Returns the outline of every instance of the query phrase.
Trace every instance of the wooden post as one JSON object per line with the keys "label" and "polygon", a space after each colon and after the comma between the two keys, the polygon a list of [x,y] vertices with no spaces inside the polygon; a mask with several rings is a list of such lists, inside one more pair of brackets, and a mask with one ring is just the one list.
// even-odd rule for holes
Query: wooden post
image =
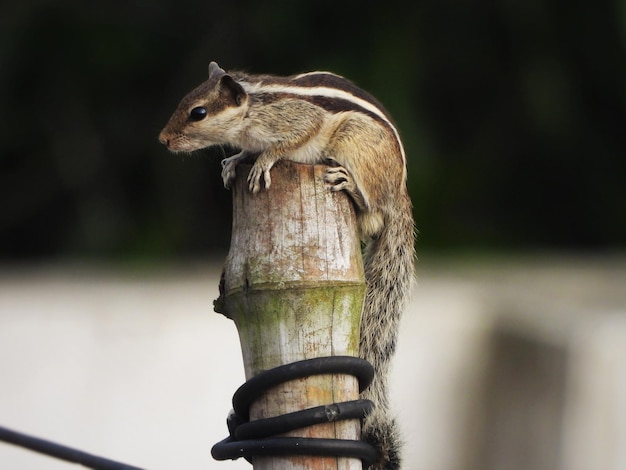
{"label": "wooden post", "polygon": [[[221,296],[217,308],[235,321],[239,334],[247,380],[265,370],[304,359],[338,355],[358,356],[360,319],[365,289],[362,259],[353,206],[345,194],[330,192],[323,180],[325,167],[282,161],[273,167],[271,188],[254,195],[247,189],[246,177],[250,167],[239,167],[233,190],[233,224],[231,246],[225,265]],[[267,418],[312,407],[358,399],[359,389],[356,377],[346,375],[320,375],[287,382],[268,391],[250,406],[250,421]],[[361,461],[353,458],[319,457],[255,457],[253,465],[254,470],[289,469],[362,470]],[[360,426],[359,419],[320,424],[287,433],[282,436],[351,439],[360,440]]]}

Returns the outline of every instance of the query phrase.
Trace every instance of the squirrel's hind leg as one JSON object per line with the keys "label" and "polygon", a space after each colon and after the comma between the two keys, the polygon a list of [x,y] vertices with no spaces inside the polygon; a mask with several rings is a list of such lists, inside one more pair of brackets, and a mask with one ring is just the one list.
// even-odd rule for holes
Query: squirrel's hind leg
{"label": "squirrel's hind leg", "polygon": [[334,192],[345,191],[352,199],[357,208],[361,211],[367,211],[367,205],[363,196],[350,173],[343,166],[329,166],[324,177],[324,181],[329,184],[329,189]]}

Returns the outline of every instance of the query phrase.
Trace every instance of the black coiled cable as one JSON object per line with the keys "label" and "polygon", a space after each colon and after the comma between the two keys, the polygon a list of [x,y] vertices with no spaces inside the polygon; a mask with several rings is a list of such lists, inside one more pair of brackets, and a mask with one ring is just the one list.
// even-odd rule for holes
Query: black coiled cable
{"label": "black coiled cable", "polygon": [[373,403],[368,400],[358,400],[321,406],[261,420],[249,421],[249,406],[270,388],[291,380],[322,374],[346,374],[358,377],[360,392],[367,388],[373,379],[374,370],[370,363],[362,359],[350,356],[332,356],[299,361],[274,368],[256,375],[241,386],[233,395],[233,409],[227,419],[230,436],[213,446],[211,455],[217,460],[237,459],[241,457],[248,459],[257,456],[298,456],[302,455],[357,458],[361,459],[366,469],[377,457],[377,451],[372,445],[356,440],[288,437],[272,437],[292,430],[327,422],[352,419],[363,419],[373,408]]}

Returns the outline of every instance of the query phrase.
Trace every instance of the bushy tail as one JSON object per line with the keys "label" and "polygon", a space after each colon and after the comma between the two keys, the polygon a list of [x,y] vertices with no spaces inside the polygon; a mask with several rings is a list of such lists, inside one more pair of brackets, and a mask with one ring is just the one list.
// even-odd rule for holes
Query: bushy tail
{"label": "bushy tail", "polygon": [[369,243],[366,249],[364,262],[367,287],[364,310],[361,323],[360,340],[360,356],[370,362],[375,368],[375,378],[371,385],[363,394],[363,398],[373,400],[376,409],[364,420],[362,435],[365,441],[369,442],[379,450],[380,460],[369,468],[375,470],[395,470],[400,468],[400,450],[401,444],[394,419],[390,414],[387,385],[390,361],[395,351],[401,314],[405,307],[414,284],[415,251],[414,247],[415,231],[410,200],[407,195],[400,201],[396,200],[393,212],[385,214],[385,225],[380,235]]}

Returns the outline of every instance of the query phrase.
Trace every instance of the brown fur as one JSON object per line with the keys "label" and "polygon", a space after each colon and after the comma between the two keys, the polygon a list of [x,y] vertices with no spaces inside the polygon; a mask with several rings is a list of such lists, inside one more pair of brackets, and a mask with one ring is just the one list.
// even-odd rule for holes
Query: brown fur
{"label": "brown fur", "polygon": [[[375,403],[376,408],[364,421],[363,438],[378,448],[381,457],[371,470],[394,470],[400,468],[400,444],[396,425],[389,408],[387,383],[390,361],[395,350],[400,317],[413,285],[414,267],[414,227],[411,202],[407,190],[404,152],[396,130],[388,114],[374,98],[344,78],[325,72],[305,74],[292,77],[255,76],[238,73],[228,74],[211,62],[208,80],[185,97],[160,135],[160,141],[173,151],[190,151],[218,144],[229,144],[241,148],[241,152],[224,160],[222,175],[227,188],[234,176],[236,165],[251,155],[258,154],[248,179],[250,190],[254,192],[271,185],[270,169],[282,157],[305,163],[331,163],[325,176],[331,191],[346,191],[356,204],[361,235],[367,246],[364,254],[367,289],[361,325],[360,356],[372,363],[376,371],[374,382],[362,395]],[[194,122],[189,113],[198,106],[206,110],[206,118]]]}

